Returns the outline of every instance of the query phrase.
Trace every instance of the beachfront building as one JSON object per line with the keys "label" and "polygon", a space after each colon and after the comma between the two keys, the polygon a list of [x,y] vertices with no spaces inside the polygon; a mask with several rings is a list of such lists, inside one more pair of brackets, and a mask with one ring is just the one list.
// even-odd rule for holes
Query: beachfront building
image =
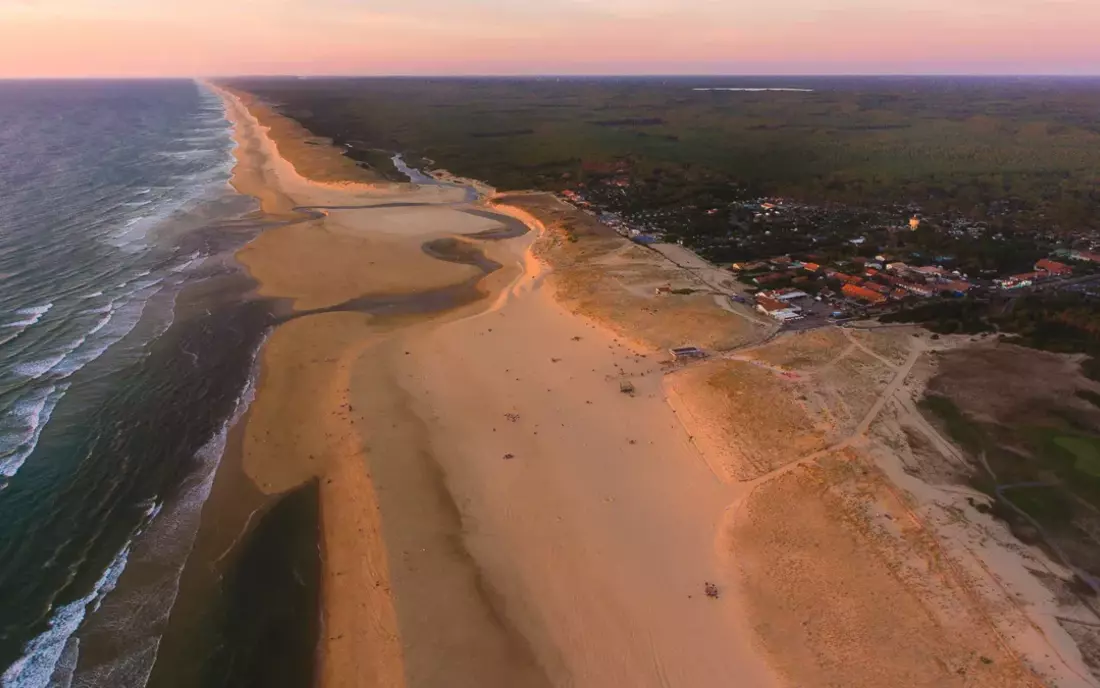
{"label": "beachfront building", "polygon": [[791,305],[772,297],[763,295],[757,295],[756,300],[758,310],[766,315],[782,322],[802,318],[801,313],[799,308]]}

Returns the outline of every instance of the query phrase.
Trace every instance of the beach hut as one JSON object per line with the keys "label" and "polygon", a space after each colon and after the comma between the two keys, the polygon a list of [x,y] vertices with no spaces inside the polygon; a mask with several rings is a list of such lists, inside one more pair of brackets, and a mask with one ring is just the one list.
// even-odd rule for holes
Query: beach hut
{"label": "beach hut", "polygon": [[674,358],[674,359],[679,360],[702,358],[706,357],[706,353],[697,347],[693,346],[683,346],[670,349],[670,352]]}

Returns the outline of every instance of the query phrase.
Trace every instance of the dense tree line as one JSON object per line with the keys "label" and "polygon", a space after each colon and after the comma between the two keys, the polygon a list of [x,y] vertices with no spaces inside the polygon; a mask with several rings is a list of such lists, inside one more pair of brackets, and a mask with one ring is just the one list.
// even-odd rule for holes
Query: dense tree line
{"label": "dense tree line", "polygon": [[238,84],[277,104],[317,133],[365,150],[399,151],[426,158],[459,174],[485,179],[501,188],[561,189],[582,183],[592,165],[629,161],[636,179],[652,178],[654,169],[676,170],[684,184],[674,184],[670,174],[658,176],[670,203],[707,195],[716,185],[732,185],[757,193],[865,205],[882,202],[915,202],[931,212],[958,211],[996,220],[1008,213],[1067,228],[1094,225],[1100,193],[1095,179],[1100,165],[1100,129],[1093,114],[1100,108],[1100,82],[1083,80],[822,78],[801,80],[813,93],[694,92],[699,79],[368,79],[242,80]]}

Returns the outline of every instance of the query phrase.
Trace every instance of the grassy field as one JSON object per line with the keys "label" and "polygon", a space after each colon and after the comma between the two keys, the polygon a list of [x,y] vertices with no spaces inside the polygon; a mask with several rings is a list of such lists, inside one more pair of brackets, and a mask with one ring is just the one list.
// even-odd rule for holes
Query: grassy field
{"label": "grassy field", "polygon": [[963,410],[949,397],[929,394],[921,403],[922,409],[940,423],[952,440],[974,459],[973,486],[995,498],[993,512],[1008,522],[1023,540],[1043,543],[1032,525],[1001,500],[1006,500],[1038,522],[1050,537],[1079,566],[1093,574],[1100,573],[1100,551],[1087,533],[1098,524],[1097,510],[1100,506],[1100,437],[1088,432],[1069,416],[1059,422],[1057,409],[1044,409],[1038,414],[1034,426],[1017,423],[1009,425],[979,419]]}
{"label": "grassy field", "polygon": [[[685,184],[690,196],[723,195],[730,187],[818,201],[919,203],[928,208],[995,214],[1010,208],[1027,208],[1067,227],[1092,223],[1100,195],[1095,191],[1100,173],[1100,81],[1078,79],[899,78],[678,78],[538,79],[239,79],[233,83],[270,101],[320,135],[351,145],[355,156],[385,172],[384,151],[402,151],[464,175],[484,179],[501,188],[557,189],[573,185],[594,174],[626,169],[635,178],[659,176],[670,186]],[[767,85],[814,89],[809,93],[698,91],[699,87]]]}
{"label": "grassy field", "polygon": [[1100,479],[1100,438],[1088,436],[1058,435],[1053,438],[1054,445],[1071,454],[1074,459],[1074,467],[1076,471]]}

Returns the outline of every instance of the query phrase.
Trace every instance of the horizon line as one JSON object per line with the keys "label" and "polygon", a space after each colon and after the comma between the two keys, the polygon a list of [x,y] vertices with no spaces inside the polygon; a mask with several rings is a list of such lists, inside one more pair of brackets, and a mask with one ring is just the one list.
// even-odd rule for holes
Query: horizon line
{"label": "horizon line", "polygon": [[294,79],[299,80],[352,78],[375,79],[600,79],[627,78],[648,79],[691,78],[726,79],[740,78],[765,79],[805,78],[809,79],[832,78],[1049,78],[1084,79],[1100,78],[1100,73],[1054,72],[917,72],[783,73],[695,73],[691,72],[673,73],[519,73],[505,74],[489,73],[433,74],[403,73],[381,74],[357,73],[302,74],[288,73],[244,73],[209,75],[84,75],[0,76],[0,82],[23,81],[135,81],[245,79]]}

